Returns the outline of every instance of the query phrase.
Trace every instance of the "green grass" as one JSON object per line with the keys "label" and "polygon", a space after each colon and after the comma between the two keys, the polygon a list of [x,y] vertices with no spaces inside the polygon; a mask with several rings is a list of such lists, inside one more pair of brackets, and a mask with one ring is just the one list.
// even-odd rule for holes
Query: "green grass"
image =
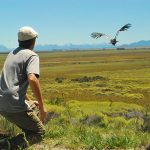
{"label": "green grass", "polygon": [[[137,117],[128,119],[122,116],[112,117],[106,114],[124,114],[132,111],[136,111],[150,114],[149,100],[150,98],[150,49],[146,50],[126,50],[120,51],[114,50],[98,51],[100,50],[82,51],[75,51],[39,53],[41,74],[40,79],[41,87],[47,110],[53,112],[60,114],[61,117],[50,120],[46,126],[46,137],[41,145],[44,145],[52,147],[59,146],[65,147],[71,149],[95,149],[99,150],[104,149],[129,149],[143,146],[149,143],[150,136],[149,132],[143,132],[142,129],[143,119]],[[0,128],[8,132],[12,135],[16,134],[21,131],[11,124],[8,124],[2,117]],[[86,125],[80,121],[92,115],[100,116],[100,121],[92,125]],[[94,79],[98,75],[101,79],[91,81],[79,82],[83,77]],[[6,57],[6,54],[0,54],[0,67],[1,69]],[[30,87],[28,91],[31,98],[33,98]],[[37,149],[35,144],[31,149]],[[78,81],[73,81],[74,79],[78,79]]]}
{"label": "green grass", "polygon": [[[67,100],[73,99],[82,101],[83,100],[97,100],[101,101],[110,99],[113,101],[122,101],[131,103],[135,103],[145,105],[149,103],[150,93],[150,58],[150,54],[149,50],[131,50],[119,51],[113,50],[115,51],[79,51],[61,52],[41,53],[39,54],[41,59],[41,77],[40,79],[45,99],[50,99],[54,95],[59,97],[63,94],[64,98]],[[85,76],[91,77],[98,76],[102,76],[108,80],[102,81],[88,82],[82,83],[74,82],[70,81],[75,78],[81,78]],[[58,83],[54,80],[57,78],[64,78],[63,83]]]}
{"label": "green grass", "polygon": [[[149,143],[150,134],[146,132],[145,133],[141,130],[140,126],[143,122],[142,118],[137,121],[137,118],[127,119],[121,118],[123,117],[118,117],[112,118],[103,114],[106,112],[123,112],[121,111],[127,112],[127,110],[133,110],[144,111],[144,107],[134,104],[128,104],[120,102],[116,102],[110,107],[110,102],[87,102],[73,101],[69,101],[66,105],[60,107],[64,107],[64,111],[60,112],[61,116],[60,118],[51,120],[46,127],[47,131],[46,136],[47,141],[50,137],[52,141],[56,142],[55,145],[59,144],[71,149],[76,149],[80,148],[85,149],[98,149],[98,150],[106,148],[113,149],[125,148],[123,149],[140,147]],[[85,125],[79,121],[87,116],[93,115],[91,114],[95,114],[101,117],[101,123],[97,122],[96,124],[92,125]],[[54,110],[55,104],[48,108],[54,111]]]}

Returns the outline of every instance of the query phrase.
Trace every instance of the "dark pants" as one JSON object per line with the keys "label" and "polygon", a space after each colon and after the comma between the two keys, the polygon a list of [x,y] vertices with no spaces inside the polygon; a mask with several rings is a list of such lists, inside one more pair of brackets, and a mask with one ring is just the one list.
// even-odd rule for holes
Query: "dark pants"
{"label": "dark pants", "polygon": [[13,123],[18,126],[18,127],[22,129],[23,133],[19,134],[16,136],[9,139],[6,139],[2,142],[0,142],[0,150],[13,150],[22,149],[26,148],[31,145],[41,141],[45,133],[44,127],[38,116],[38,110],[36,106],[32,103],[29,105],[31,106],[31,110],[23,112],[12,113],[0,112],[0,114],[4,117],[9,121]]}

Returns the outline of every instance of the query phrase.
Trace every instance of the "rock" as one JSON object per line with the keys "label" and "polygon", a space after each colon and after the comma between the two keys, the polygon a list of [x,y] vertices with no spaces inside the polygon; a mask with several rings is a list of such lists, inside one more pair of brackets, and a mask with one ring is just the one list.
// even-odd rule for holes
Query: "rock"
{"label": "rock", "polygon": [[61,115],[54,112],[48,112],[45,120],[45,124],[52,119],[57,118],[61,117],[59,116]]}
{"label": "rock", "polygon": [[150,144],[146,145],[145,149],[148,150],[150,150]]}
{"label": "rock", "polygon": [[79,121],[82,122],[84,124],[90,125],[94,125],[99,124],[102,120],[103,119],[99,116],[95,115],[90,115],[92,116],[87,116],[87,117]]}
{"label": "rock", "polygon": [[143,119],[145,115],[144,114],[144,113],[137,111],[131,110],[133,111],[126,112],[128,113],[119,112],[113,113],[109,113],[105,112],[104,114],[111,117],[124,117],[126,119],[136,118],[140,118]]}
{"label": "rock", "polygon": [[127,113],[126,112],[125,117],[126,119],[135,118],[144,118],[144,114],[142,112],[136,111],[131,111]]}
{"label": "rock", "polygon": [[150,132],[150,116],[145,116],[144,119],[143,127],[142,127],[145,132]]}

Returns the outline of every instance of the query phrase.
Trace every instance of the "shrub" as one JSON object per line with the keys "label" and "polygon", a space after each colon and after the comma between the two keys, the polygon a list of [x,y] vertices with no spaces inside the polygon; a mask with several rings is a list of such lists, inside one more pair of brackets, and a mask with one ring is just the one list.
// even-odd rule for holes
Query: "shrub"
{"label": "shrub", "polygon": [[128,99],[139,100],[144,99],[144,98],[143,94],[137,93],[128,94],[130,93],[126,94],[124,94],[123,97]]}
{"label": "shrub", "polygon": [[111,124],[107,125],[111,128],[112,127],[118,129],[120,129],[127,126],[127,121],[122,117],[118,117],[110,119],[111,120]]}
{"label": "shrub", "polygon": [[81,82],[79,83],[84,82],[91,82],[99,80],[106,80],[106,78],[102,76],[98,76],[90,77],[85,76],[81,78],[75,78],[70,80],[72,81]]}
{"label": "shrub", "polygon": [[59,97],[55,97],[49,100],[49,102],[50,104],[55,105],[64,105],[65,103],[65,102],[64,98]]}
{"label": "shrub", "polygon": [[65,78],[63,77],[59,77],[55,78],[55,81],[58,83],[62,83],[63,82]]}

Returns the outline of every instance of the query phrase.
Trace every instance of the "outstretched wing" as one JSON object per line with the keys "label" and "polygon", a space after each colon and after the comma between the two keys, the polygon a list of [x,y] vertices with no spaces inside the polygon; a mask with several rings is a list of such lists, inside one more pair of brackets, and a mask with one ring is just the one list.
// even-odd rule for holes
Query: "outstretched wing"
{"label": "outstretched wing", "polygon": [[105,34],[100,33],[96,32],[92,32],[94,33],[91,33],[91,37],[93,38],[97,38],[96,39],[101,37],[105,35]]}
{"label": "outstretched wing", "polygon": [[131,27],[131,24],[127,23],[129,24],[124,25],[119,31],[124,31]]}
{"label": "outstretched wing", "polygon": [[115,36],[115,39],[117,37],[120,31],[125,31],[129,28],[131,27],[131,23],[130,25],[129,23],[125,25],[120,29],[118,30]]}

